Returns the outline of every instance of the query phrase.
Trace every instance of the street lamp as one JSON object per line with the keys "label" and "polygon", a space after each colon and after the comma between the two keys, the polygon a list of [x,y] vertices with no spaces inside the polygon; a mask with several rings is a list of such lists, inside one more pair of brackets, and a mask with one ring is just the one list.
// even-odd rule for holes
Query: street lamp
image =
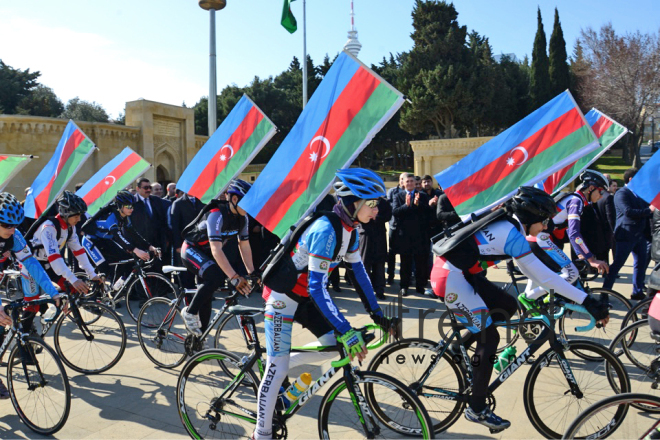
{"label": "street lamp", "polygon": [[217,95],[216,72],[216,48],[215,25],[215,12],[223,9],[226,5],[226,0],[199,0],[198,3],[201,8],[210,12],[210,63],[208,111],[208,125],[209,137],[213,134],[216,128],[217,114]]}

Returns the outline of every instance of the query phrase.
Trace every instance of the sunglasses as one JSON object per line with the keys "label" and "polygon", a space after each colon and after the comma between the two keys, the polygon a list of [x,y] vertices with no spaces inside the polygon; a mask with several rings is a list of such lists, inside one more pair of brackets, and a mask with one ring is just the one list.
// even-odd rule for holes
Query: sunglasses
{"label": "sunglasses", "polygon": [[140,189],[147,191],[152,191],[152,188],[149,186],[145,186],[147,187],[140,187]]}
{"label": "sunglasses", "polygon": [[370,200],[366,200],[365,204],[370,208],[376,208],[378,204],[378,200],[377,199],[374,199]]}
{"label": "sunglasses", "polygon": [[134,209],[134,206],[132,205],[123,205],[122,208],[129,209]]}
{"label": "sunglasses", "polygon": [[0,223],[0,227],[4,228],[5,229],[15,229],[16,227],[16,225],[8,224],[4,223]]}

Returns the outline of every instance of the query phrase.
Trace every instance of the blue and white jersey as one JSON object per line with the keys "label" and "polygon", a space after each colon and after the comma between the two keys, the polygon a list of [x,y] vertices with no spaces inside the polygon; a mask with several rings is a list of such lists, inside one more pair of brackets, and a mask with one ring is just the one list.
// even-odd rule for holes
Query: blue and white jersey
{"label": "blue and white jersey", "polygon": [[44,269],[31,252],[26,241],[20,231],[16,230],[13,236],[13,245],[10,250],[19,262],[21,267],[23,289],[27,301],[38,298],[39,287],[50,297],[56,296],[58,293]]}

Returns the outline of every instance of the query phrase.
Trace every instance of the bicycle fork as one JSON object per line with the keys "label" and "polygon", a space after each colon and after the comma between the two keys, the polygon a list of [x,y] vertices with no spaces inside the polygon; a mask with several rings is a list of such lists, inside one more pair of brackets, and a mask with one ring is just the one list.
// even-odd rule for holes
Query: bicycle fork
{"label": "bicycle fork", "polygon": [[[565,378],[569,387],[565,394],[572,393],[577,399],[582,399],[584,395],[579,386],[571,369],[568,361],[564,353],[564,348],[559,341],[558,343],[553,344],[554,354]],[[551,362],[552,353],[549,353],[543,361],[542,359],[542,367],[546,367]]]}
{"label": "bicycle fork", "polygon": [[[380,434],[380,428],[377,423],[375,423],[371,410],[359,386],[354,379],[358,378],[355,374],[355,370],[351,367],[346,367],[344,373],[344,378],[346,382],[348,391],[365,434],[366,438],[373,439]],[[365,421],[365,415],[368,422]],[[371,430],[368,425],[372,426]]]}

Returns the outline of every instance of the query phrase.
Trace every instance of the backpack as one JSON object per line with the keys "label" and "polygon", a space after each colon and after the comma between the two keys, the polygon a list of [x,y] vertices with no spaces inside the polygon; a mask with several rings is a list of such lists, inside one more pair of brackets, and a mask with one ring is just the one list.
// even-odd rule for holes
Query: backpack
{"label": "backpack", "polygon": [[81,232],[86,235],[93,235],[96,233],[97,229],[96,221],[103,216],[107,214],[116,208],[115,202],[113,201],[97,211],[94,215],[87,219],[80,229]]}
{"label": "backpack", "polygon": [[[297,226],[291,226],[290,230],[292,231],[271,253],[262,266],[262,280],[265,285],[273,290],[291,296],[290,291],[295,287],[298,276],[298,272],[290,255],[302,235],[309,226],[319,218],[324,216],[328,218],[332,225],[337,238],[333,252],[332,260],[335,261],[342,247],[342,225],[339,216],[333,212],[323,211],[317,211],[305,217]],[[353,246],[357,238],[356,229],[351,234],[348,249]]]}
{"label": "backpack", "polygon": [[44,223],[49,220],[54,226],[56,230],[56,240],[58,244],[61,237],[62,232],[62,228],[59,220],[55,217],[50,217],[42,216],[30,226],[29,230],[25,233],[24,237],[31,251],[34,253],[34,251],[43,248],[43,243],[38,245],[33,245],[32,241],[36,232],[40,226]]}
{"label": "backpack", "polygon": [[[205,206],[195,218],[181,231],[181,238],[194,245],[202,247],[208,245],[208,235],[206,229],[199,229],[198,226],[201,221],[207,218],[207,214],[214,209],[219,209],[223,218],[223,225],[225,221],[232,222],[236,221],[234,215],[230,216],[229,202],[221,200],[216,200],[214,199]],[[244,217],[238,217],[238,228],[240,231]],[[227,223],[232,227],[231,223]]]}

